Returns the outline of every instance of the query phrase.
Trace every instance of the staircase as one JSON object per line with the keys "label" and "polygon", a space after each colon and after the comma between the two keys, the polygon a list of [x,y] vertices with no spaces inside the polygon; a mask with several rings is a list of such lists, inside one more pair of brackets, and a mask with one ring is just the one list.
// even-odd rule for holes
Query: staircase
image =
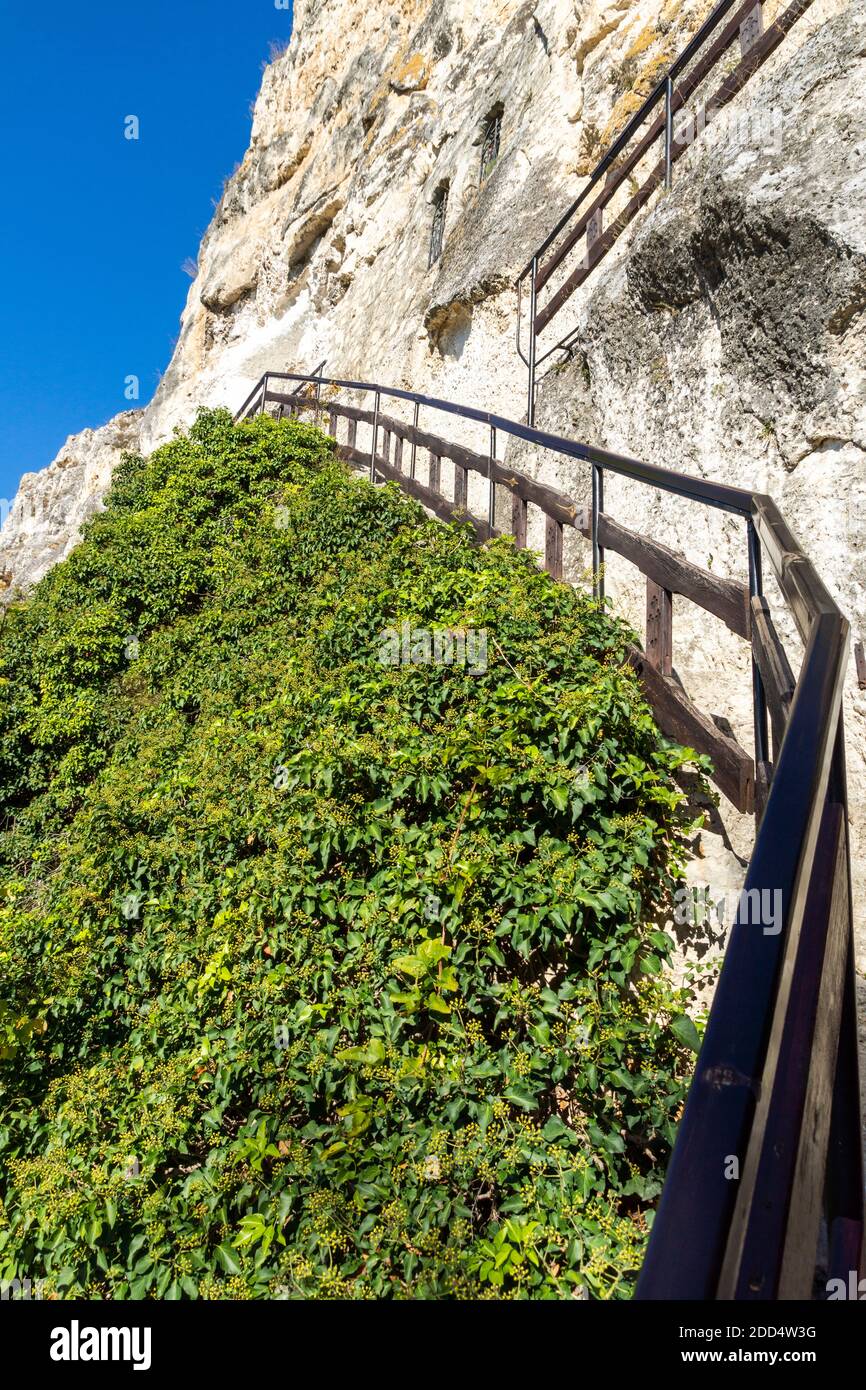
{"label": "staircase", "polygon": [[[237,414],[308,415],[326,426],[342,458],[375,481],[393,481],[443,521],[468,521],[480,542],[498,534],[495,523],[510,501],[510,530],[518,546],[526,546],[529,520],[538,509],[544,522],[544,566],[556,580],[563,577],[563,532],[570,527],[591,543],[594,594],[602,602],[604,553],[609,549],[624,557],[646,577],[646,642],[628,653],[663,732],[713,758],[716,784],[734,807],[755,817],[755,838],[745,883],[637,1290],[638,1299],[763,1300],[812,1298],[820,1236],[829,1251],[821,1277],[848,1280],[850,1271],[863,1272],[863,1181],[842,696],[850,629],[771,497],[646,464],[470,407],[372,383],[268,372]],[[755,733],[751,753],[721,731],[685,694],[672,672],[672,596],[684,596],[749,644]],[[712,575],[649,537],[623,527],[604,510],[604,478],[608,472],[730,514],[742,521],[749,585]],[[500,436],[591,465],[590,505],[511,469],[496,453]],[[771,569],[806,648],[796,681],[762,590],[763,564]],[[459,419],[483,428],[490,442],[486,454],[445,437]],[[468,504],[471,474],[486,481],[486,517],[474,514]],[[782,907],[772,931],[763,929],[760,907],[766,893]],[[420,426],[421,411],[438,422],[436,431]],[[443,486],[443,460],[452,482],[450,497]],[[739,1180],[729,1180],[732,1155],[738,1162]]]}
{"label": "staircase", "polygon": [[[574,330],[545,348],[541,341],[544,332],[658,189],[672,187],[673,166],[778,47],[813,0],[793,0],[765,29],[764,14],[771,0],[720,0],[701,28],[658,83],[598,163],[581,192],[518,275],[517,349],[528,370],[528,423],[534,423],[537,368],[557,351],[569,352],[575,338]],[[740,59],[713,89],[714,77],[735,44],[739,44]],[[521,346],[523,288],[528,280],[528,356]],[[612,206],[618,209],[606,228],[603,223]],[[626,202],[620,195],[626,183],[630,194]]]}

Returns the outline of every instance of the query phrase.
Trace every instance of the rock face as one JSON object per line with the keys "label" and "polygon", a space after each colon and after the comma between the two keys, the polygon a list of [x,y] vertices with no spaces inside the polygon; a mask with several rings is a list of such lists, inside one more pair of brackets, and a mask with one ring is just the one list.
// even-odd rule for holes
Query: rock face
{"label": "rock face", "polygon": [[[106,479],[93,451],[159,444],[206,403],[237,408],[264,370],[309,370],[326,357],[328,374],[382,381],[522,418],[526,375],[515,349],[515,276],[582,186],[582,177],[711,9],[710,0],[395,0],[295,0],[295,32],[288,50],[265,70],[247,155],[230,180],[203,242],[174,357],[149,408],[67,446],[73,465],[60,486],[61,461],[27,480],[0,542],[0,564],[26,584],[63,553]],[[866,416],[864,410],[866,146],[866,0],[815,0],[781,47],[730,107],[742,117],[709,127],[676,167],[673,191],[655,201],[576,295],[563,319],[578,332],[574,359],[562,366],[552,358],[539,385],[538,423],[653,462],[771,492],[802,539],[861,637],[866,629]],[[674,663],[692,697],[751,745],[749,666],[744,646],[714,620],[675,600]],[[605,506],[621,523],[647,531],[721,574],[743,577],[747,555],[741,523],[609,478]],[[866,697],[857,689],[852,660],[846,711],[856,889],[862,903],[866,866]],[[514,449],[514,462],[586,500],[589,481],[579,466]],[[645,595],[635,571],[610,559],[607,586],[615,604],[641,627]],[[727,816],[728,859],[712,870],[726,884],[751,832]],[[481,173],[484,133],[492,116],[501,116],[499,157]],[[446,193],[443,255],[429,265],[433,210]],[[586,547],[573,535],[565,558],[572,578],[586,570]],[[769,598],[792,652],[797,645],[770,584]],[[53,489],[70,499],[66,519],[54,524]],[[766,0],[767,19],[778,14],[782,0]]]}
{"label": "rock face", "polygon": [[[538,424],[677,470],[768,492],[777,502],[852,624],[852,642],[866,636],[866,392],[863,385],[866,336],[866,4],[856,0],[834,17],[817,16],[794,50],[784,47],[744,91],[737,114],[714,139],[710,129],[677,167],[673,189],[637,227],[627,246],[603,262],[577,309],[580,348],[575,360],[548,374],[540,389]],[[707,713],[729,719],[741,743],[752,747],[748,649],[719,623],[674,599],[674,663],[689,693]],[[717,572],[745,580],[748,573],[744,524],[610,477],[604,505],[614,516]],[[861,924],[866,892],[866,694],[858,688],[853,652],[849,664],[845,717],[852,832],[852,867]],[[640,630],[645,602],[644,584],[635,570],[611,555],[607,567],[607,590]],[[770,605],[795,669],[802,649],[772,577],[765,576]],[[749,837],[727,816],[734,847],[744,851]],[[585,545],[574,544],[572,575],[587,564]],[[565,471],[561,484],[583,490],[586,482]]]}
{"label": "rock face", "polygon": [[[177,347],[154,400],[141,417],[140,447],[147,452],[191,419],[200,404],[238,405],[265,369],[308,369],[327,356],[329,373],[377,378],[460,400],[484,400],[506,415],[520,415],[523,400],[522,367],[514,349],[514,274],[574,193],[581,173],[597,158],[606,129],[625,114],[710,8],[708,0],[616,0],[609,4],[571,0],[399,0],[389,5],[351,0],[295,0],[295,31],[287,51],[265,70],[246,157],[230,179],[201,247]],[[33,524],[44,502],[41,486],[27,478],[0,540],[0,571],[11,577],[6,592],[30,583],[61,555],[104,488],[86,468],[69,473],[69,505],[45,531]],[[428,268],[432,206],[447,183],[444,255]],[[481,162],[484,127],[494,111],[502,111],[500,157],[482,181]],[[89,431],[54,463],[91,454]],[[70,500],[81,476],[81,513]],[[110,441],[116,421],[95,434]]]}
{"label": "rock face", "polygon": [[114,469],[124,452],[137,452],[142,411],[122,412],[103,427],[69,437],[53,462],[43,470],[23,475],[12,507],[0,533],[0,604],[35,584],[52,565],[63,559],[75,545],[82,523],[98,510]]}
{"label": "rock face", "polygon": [[[152,444],[202,400],[239,403],[265,370],[308,370],[327,357],[329,375],[355,374],[462,400],[488,400],[505,414],[519,415],[523,405],[522,367],[514,349],[514,276],[572,196],[614,112],[628,103],[632,67],[622,71],[626,53],[637,44],[641,71],[653,72],[682,45],[709,8],[707,0],[651,0],[647,3],[575,4],[573,0],[479,0],[403,0],[396,4],[302,2],[295,8],[295,33],[287,53],[267,69],[255,112],[250,149],[230,181],[200,250],[198,278],[191,288],[175,358],[145,419],[144,442]],[[428,267],[433,203],[448,189],[443,256]],[[488,117],[501,113],[500,157],[482,180],[482,143]]]}

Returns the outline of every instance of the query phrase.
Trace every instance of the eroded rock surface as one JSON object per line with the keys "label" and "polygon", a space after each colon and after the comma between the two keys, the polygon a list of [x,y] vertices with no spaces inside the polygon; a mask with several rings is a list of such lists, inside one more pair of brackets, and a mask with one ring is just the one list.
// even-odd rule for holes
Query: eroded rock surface
{"label": "eroded rock surface", "polygon": [[77,541],[81,525],[99,509],[117,463],[125,452],[137,452],[142,411],[132,410],[122,413],[97,430],[88,429],[69,437],[55,459],[45,469],[23,475],[11,509],[0,531],[0,605],[36,584],[52,565],[66,557]]}

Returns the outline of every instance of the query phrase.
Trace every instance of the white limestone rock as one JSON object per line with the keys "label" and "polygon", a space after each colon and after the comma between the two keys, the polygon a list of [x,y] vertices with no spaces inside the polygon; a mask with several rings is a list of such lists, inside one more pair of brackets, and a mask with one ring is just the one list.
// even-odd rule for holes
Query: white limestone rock
{"label": "white limestone rock", "polygon": [[124,453],[137,451],[142,411],[132,410],[121,413],[99,429],[88,429],[69,437],[53,462],[44,469],[23,475],[12,508],[0,531],[0,604],[28,590],[56,563],[66,557],[77,542],[81,525],[99,509],[115,468]]}

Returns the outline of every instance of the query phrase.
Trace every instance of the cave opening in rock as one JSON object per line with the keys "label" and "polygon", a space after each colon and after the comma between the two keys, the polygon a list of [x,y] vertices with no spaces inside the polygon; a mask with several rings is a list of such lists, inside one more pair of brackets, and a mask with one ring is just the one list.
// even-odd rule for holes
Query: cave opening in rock
{"label": "cave opening in rock", "polygon": [[433,201],[433,212],[428,263],[428,269],[432,267],[442,256],[449,189],[449,181],[445,180],[437,189]]}
{"label": "cave opening in rock", "polygon": [[490,175],[499,159],[502,121],[504,109],[502,103],[498,103],[485,118],[481,152],[481,165],[480,178],[482,183]]}

